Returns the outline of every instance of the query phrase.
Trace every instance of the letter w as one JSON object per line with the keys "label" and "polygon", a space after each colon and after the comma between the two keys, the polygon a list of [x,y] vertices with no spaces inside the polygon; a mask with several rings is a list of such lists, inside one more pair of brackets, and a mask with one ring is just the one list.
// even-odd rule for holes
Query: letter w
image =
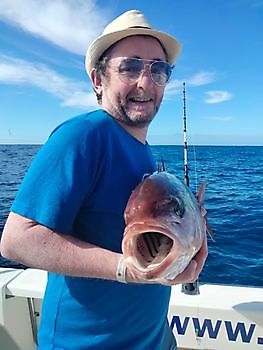
{"label": "letter w", "polygon": [[193,318],[193,322],[195,330],[196,330],[198,338],[199,337],[203,337],[206,329],[207,329],[208,333],[210,338],[215,339],[216,339],[217,336],[222,322],[222,320],[217,320],[216,324],[214,329],[213,330],[212,321],[209,319],[204,319],[202,327],[201,326],[198,318]]}
{"label": "letter w", "polygon": [[189,317],[185,317],[183,324],[181,326],[180,317],[176,315],[177,316],[173,316],[172,321],[170,327],[173,331],[174,325],[176,325],[176,327],[178,335],[184,335],[186,331],[187,326],[189,322]]}
{"label": "letter w", "polygon": [[245,343],[249,343],[252,337],[256,325],[254,324],[250,324],[249,330],[248,333],[246,331],[245,324],[240,322],[238,322],[236,327],[234,332],[230,321],[225,321],[225,325],[229,341],[236,341],[237,337],[239,333],[240,332],[242,340]]}

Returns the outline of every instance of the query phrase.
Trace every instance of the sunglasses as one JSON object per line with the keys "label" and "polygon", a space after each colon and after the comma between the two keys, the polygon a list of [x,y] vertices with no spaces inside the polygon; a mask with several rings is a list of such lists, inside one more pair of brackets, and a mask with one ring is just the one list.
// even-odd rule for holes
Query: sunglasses
{"label": "sunglasses", "polygon": [[163,61],[151,60],[135,58],[125,58],[119,63],[118,70],[119,76],[122,81],[129,84],[133,84],[140,78],[141,74],[145,72],[147,66],[150,72],[151,78],[154,83],[159,86],[163,86],[167,84],[171,75],[174,66],[170,66],[167,62]]}

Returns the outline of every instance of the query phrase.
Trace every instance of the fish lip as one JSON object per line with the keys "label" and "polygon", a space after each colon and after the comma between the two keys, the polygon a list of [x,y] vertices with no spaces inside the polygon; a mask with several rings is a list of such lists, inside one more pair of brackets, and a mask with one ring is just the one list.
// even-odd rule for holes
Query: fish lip
{"label": "fish lip", "polygon": [[127,234],[132,234],[132,231],[135,231],[137,236],[137,234],[140,234],[148,231],[152,231],[159,232],[166,235],[170,238],[173,239],[174,233],[171,233],[171,231],[168,224],[159,224],[148,222],[150,223],[146,223],[143,221],[141,222],[135,222],[126,226],[124,233],[124,240]]}

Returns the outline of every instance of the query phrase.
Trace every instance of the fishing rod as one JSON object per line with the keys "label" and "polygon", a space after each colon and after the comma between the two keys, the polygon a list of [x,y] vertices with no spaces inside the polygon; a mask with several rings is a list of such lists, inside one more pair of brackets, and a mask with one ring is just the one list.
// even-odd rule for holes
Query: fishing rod
{"label": "fishing rod", "polygon": [[[188,188],[190,183],[189,178],[188,157],[187,133],[187,125],[186,121],[187,117],[186,108],[186,85],[184,81],[183,83],[183,117],[184,127],[183,131],[184,137],[184,180],[185,183]],[[195,282],[191,283],[183,283],[182,286],[182,292],[186,294],[195,295],[199,294],[199,284],[197,279]]]}
{"label": "fishing rod", "polygon": [[186,95],[185,82],[183,82],[183,112],[184,130],[184,180],[185,184],[189,187],[189,182],[188,169],[188,165],[187,148],[187,135],[186,116]]}

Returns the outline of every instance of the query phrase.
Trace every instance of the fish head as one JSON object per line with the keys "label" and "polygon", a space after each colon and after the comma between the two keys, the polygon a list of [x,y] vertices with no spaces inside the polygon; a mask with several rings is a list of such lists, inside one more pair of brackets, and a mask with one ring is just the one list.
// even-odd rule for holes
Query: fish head
{"label": "fish head", "polygon": [[154,173],[146,178],[135,188],[130,197],[127,204],[124,215],[126,226],[122,243],[123,255],[131,269],[139,271],[145,278],[154,280],[163,277],[172,279],[186,268],[191,259],[200,248],[205,234],[205,225],[200,206],[196,199],[188,187],[175,176],[167,172],[163,171]]}
{"label": "fish head", "polygon": [[144,218],[152,218],[172,216],[174,214],[178,217],[182,217],[184,213],[184,203],[181,198],[180,194],[178,190],[170,177],[170,174],[163,172],[159,173],[155,173],[149,176],[145,177],[143,181],[138,185],[132,193],[127,204],[124,215],[126,226],[132,221]]}

